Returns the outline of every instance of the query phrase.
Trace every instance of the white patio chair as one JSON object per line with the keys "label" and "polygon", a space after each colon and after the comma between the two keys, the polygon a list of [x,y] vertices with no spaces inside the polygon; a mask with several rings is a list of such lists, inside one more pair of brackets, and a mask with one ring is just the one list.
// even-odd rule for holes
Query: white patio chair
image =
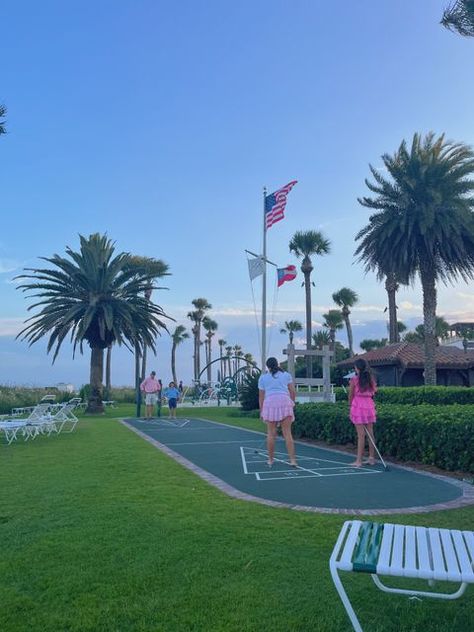
{"label": "white patio chair", "polygon": [[18,439],[18,435],[21,434],[27,441],[35,431],[30,427],[26,421],[8,420],[10,421],[0,421],[0,432],[3,432],[6,440],[9,445],[14,441]]}
{"label": "white patio chair", "polygon": [[[72,433],[78,421],[78,419],[73,412],[80,402],[77,401],[78,398],[74,398],[60,408],[48,419],[46,421],[54,426],[54,431],[58,433],[58,434],[64,430],[65,433]],[[68,425],[70,426],[68,430],[63,429]]]}
{"label": "white patio chair", "polygon": [[[363,632],[354,610],[345,591],[339,576],[339,571],[348,571],[369,573],[377,587],[385,592],[420,597],[427,597],[452,600],[461,596],[469,583],[474,583],[474,532],[378,523],[356,521],[345,521],[330,559],[330,571],[337,590],[355,631]],[[435,581],[454,582],[461,584],[456,592],[446,593],[387,587],[377,575],[427,580],[431,587]]]}

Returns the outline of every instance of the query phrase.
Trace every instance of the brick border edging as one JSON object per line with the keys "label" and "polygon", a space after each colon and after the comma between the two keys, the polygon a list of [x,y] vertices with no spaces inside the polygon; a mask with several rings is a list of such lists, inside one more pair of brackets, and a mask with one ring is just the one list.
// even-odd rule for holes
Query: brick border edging
{"label": "brick border edging", "polygon": [[[170,448],[131,425],[124,419],[119,419],[120,423],[133,432],[187,469],[191,471],[205,481],[230,497],[273,507],[285,508],[299,511],[328,514],[353,515],[380,515],[428,513],[436,511],[460,508],[474,504],[474,486],[442,475],[423,472],[419,472],[414,468],[391,464],[391,466],[413,472],[447,482],[463,490],[463,495],[456,500],[430,505],[404,508],[376,509],[365,510],[361,509],[330,508],[301,505],[297,505],[260,498],[239,490],[190,461]],[[239,427],[226,424],[219,424],[234,428]],[[340,453],[336,450],[329,449],[329,451]]]}

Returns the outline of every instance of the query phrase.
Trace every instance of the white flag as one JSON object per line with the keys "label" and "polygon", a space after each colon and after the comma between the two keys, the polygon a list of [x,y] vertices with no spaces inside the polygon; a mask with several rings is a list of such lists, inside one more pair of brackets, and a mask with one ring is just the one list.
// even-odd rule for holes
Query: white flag
{"label": "white flag", "polygon": [[264,263],[261,257],[256,257],[256,258],[248,260],[248,263],[250,280],[252,280],[260,275],[264,274]]}

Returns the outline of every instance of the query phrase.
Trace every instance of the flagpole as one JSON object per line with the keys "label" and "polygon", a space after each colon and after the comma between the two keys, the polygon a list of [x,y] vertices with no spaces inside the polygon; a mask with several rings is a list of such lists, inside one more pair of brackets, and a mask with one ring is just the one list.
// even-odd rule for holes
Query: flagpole
{"label": "flagpole", "polygon": [[262,343],[261,347],[262,359],[262,373],[264,372],[266,359],[266,327],[267,323],[266,294],[266,231],[267,233],[265,211],[266,187],[265,186],[263,189],[263,266],[262,293]]}

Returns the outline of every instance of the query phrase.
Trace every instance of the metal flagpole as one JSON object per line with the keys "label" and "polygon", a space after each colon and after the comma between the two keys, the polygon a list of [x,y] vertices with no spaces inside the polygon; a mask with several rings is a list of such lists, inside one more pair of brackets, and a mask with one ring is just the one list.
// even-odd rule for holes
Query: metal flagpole
{"label": "metal flagpole", "polygon": [[266,196],[266,186],[263,189],[263,266],[262,293],[262,344],[261,348],[262,356],[262,373],[264,372],[266,359],[266,327],[267,323],[266,306],[266,230],[265,204]]}

